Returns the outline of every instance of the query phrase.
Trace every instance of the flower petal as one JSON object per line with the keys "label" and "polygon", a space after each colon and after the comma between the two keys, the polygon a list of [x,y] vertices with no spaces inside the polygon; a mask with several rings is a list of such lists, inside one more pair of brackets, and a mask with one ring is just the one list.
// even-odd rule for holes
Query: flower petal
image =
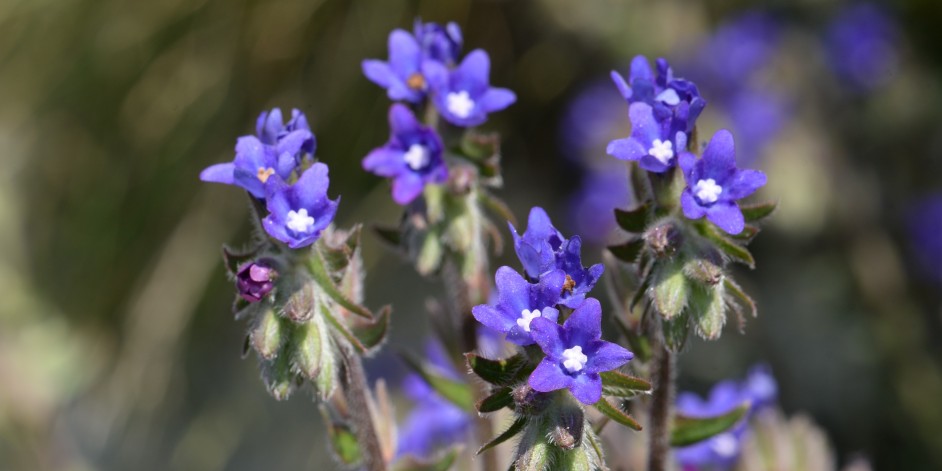
{"label": "flower petal", "polygon": [[608,145],[606,149],[607,154],[622,160],[637,161],[647,154],[647,148],[634,137],[612,140]]}
{"label": "flower petal", "polygon": [[592,341],[601,338],[601,306],[598,300],[594,298],[586,298],[578,308],[574,310],[568,319],[564,323],[563,327],[568,333],[571,346],[579,345],[584,348]]}
{"label": "flower petal", "polygon": [[411,172],[403,172],[393,181],[392,190],[392,195],[393,199],[397,204],[406,205],[413,201],[422,191],[424,187],[424,183],[419,175]]}
{"label": "flower petal", "polygon": [[744,218],[742,213],[737,204],[733,202],[718,202],[707,208],[706,213],[708,219],[726,232],[733,235],[738,234],[744,229]]}
{"label": "flower petal", "polygon": [[324,163],[319,162],[314,164],[302,174],[292,187],[298,203],[300,207],[309,209],[321,207],[327,198],[327,190],[329,185],[328,168]]}
{"label": "flower petal", "polygon": [[390,33],[388,44],[389,64],[391,68],[399,77],[404,78],[419,70],[421,58],[421,50],[415,38],[409,33],[401,29],[396,29]]}
{"label": "flower petal", "polygon": [[472,314],[478,322],[490,328],[503,333],[509,332],[511,328],[516,326],[514,319],[509,318],[503,311],[497,309],[496,307],[484,304],[476,306],[472,308]]}
{"label": "flower petal", "polygon": [[759,188],[765,185],[767,181],[766,175],[762,172],[757,170],[742,170],[736,172],[732,179],[726,182],[724,189],[725,194],[724,196],[730,200],[737,200],[749,196]]}
{"label": "flower petal", "polygon": [[649,146],[654,140],[662,138],[661,131],[661,126],[655,118],[652,107],[646,103],[642,102],[636,102],[629,106],[629,116],[632,127],[631,136],[639,140],[641,146]]}
{"label": "flower petal", "polygon": [[388,118],[392,134],[397,135],[415,133],[420,129],[421,125],[408,107],[402,104],[396,103],[390,107]]}
{"label": "flower petal", "polygon": [[362,164],[363,168],[379,176],[388,177],[394,177],[406,171],[406,165],[403,159],[403,151],[386,147],[380,147],[372,151],[363,159]]}
{"label": "flower petal", "polygon": [[732,134],[728,130],[722,129],[714,134],[703,153],[703,178],[713,178],[717,181],[725,181],[731,170],[735,169],[735,148]]}
{"label": "flower petal", "polygon": [[230,162],[210,165],[200,173],[200,180],[206,182],[211,182],[227,184],[235,184],[233,174],[235,167],[234,163]]}
{"label": "flower petal", "polygon": [[580,374],[575,376],[569,388],[574,397],[584,404],[589,405],[594,404],[601,399],[602,387],[601,377],[597,374],[591,373]]}
{"label": "flower petal", "polygon": [[632,97],[632,89],[621,74],[613,70],[610,74],[611,78],[619,92],[625,100],[630,100]]}
{"label": "flower petal", "polygon": [[531,309],[529,302],[529,283],[518,273],[513,269],[506,266],[502,266],[497,271],[495,275],[495,285],[498,290],[498,304],[508,308],[518,315],[524,309]]}
{"label": "flower petal", "polygon": [[454,84],[460,89],[467,90],[472,96],[476,96],[484,94],[489,84],[489,78],[490,60],[488,54],[481,49],[475,49],[467,55],[458,67],[457,71],[457,76],[461,80],[460,84]]}
{"label": "flower petal", "polygon": [[585,354],[590,358],[585,366],[586,373],[598,373],[615,369],[623,365],[633,358],[633,353],[617,344],[605,341],[598,340],[591,343]]}
{"label": "flower petal", "polygon": [[544,317],[539,317],[534,319],[530,323],[530,333],[532,338],[549,358],[557,359],[561,358],[563,351],[566,347],[563,343],[564,329],[554,321]]}
{"label": "flower petal", "polygon": [[681,205],[685,216],[690,219],[697,219],[701,218],[706,214],[707,210],[696,201],[689,188],[683,190],[681,197]]}
{"label": "flower petal", "polygon": [[548,392],[568,387],[573,383],[573,378],[562,371],[558,363],[545,357],[531,374],[528,380],[530,387],[539,392]]}
{"label": "flower petal", "polygon": [[512,104],[516,101],[516,97],[515,93],[508,89],[504,88],[489,88],[478,101],[479,106],[488,113],[503,110]]}

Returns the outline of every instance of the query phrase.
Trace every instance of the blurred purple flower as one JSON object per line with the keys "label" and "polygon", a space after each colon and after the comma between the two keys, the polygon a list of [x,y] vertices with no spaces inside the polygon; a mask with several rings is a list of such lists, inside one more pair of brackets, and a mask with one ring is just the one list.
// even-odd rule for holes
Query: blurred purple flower
{"label": "blurred purple flower", "polygon": [[920,269],[934,281],[938,282],[942,281],[942,193],[935,193],[917,201],[907,215],[906,226],[910,237],[913,257]]}
{"label": "blurred purple flower", "polygon": [[[739,457],[741,449],[741,442],[746,430],[746,422],[743,420],[732,428],[709,439],[687,446],[674,448],[674,454],[684,471],[694,471],[704,469],[718,469],[725,470],[731,468]],[[724,381],[715,385],[706,400],[701,399],[698,395],[682,391],[677,398],[677,412],[688,416],[705,418],[725,414],[740,405],[746,400],[739,385],[732,381]]]}
{"label": "blurred purple flower", "polygon": [[583,404],[594,404],[601,398],[602,382],[599,373],[615,369],[632,359],[633,354],[619,345],[601,340],[601,305],[595,298],[588,298],[579,306],[561,326],[551,319],[537,318],[531,324],[534,339],[546,356],[531,374],[527,383],[536,391],[545,392],[566,388]]}
{"label": "blurred purple flower", "polygon": [[495,283],[498,292],[497,303],[493,305],[484,304],[476,306],[472,309],[473,316],[482,324],[501,333],[505,333],[507,341],[522,346],[534,343],[531,334],[531,322],[538,318],[547,318],[555,322],[560,312],[555,308],[567,277],[562,270],[556,270],[543,274],[537,283],[530,283],[512,268],[504,266],[498,269],[495,276]]}
{"label": "blurred purple flower", "polygon": [[768,365],[760,364],[751,368],[742,384],[742,393],[747,399],[751,401],[750,413],[754,413],[772,406],[778,401],[778,385]]}
{"label": "blurred purple flower", "polygon": [[417,18],[414,24],[414,35],[426,59],[431,59],[449,66],[457,63],[463,44],[463,39],[460,27],[454,22],[449,22],[445,26],[432,22],[423,22]]}
{"label": "blurred purple flower", "polygon": [[491,87],[489,83],[490,59],[486,52],[480,49],[470,52],[455,69],[449,70],[443,63],[432,61],[425,61],[421,68],[433,93],[433,100],[439,112],[448,122],[461,127],[477,126],[485,122],[488,114],[505,108],[516,102],[516,95],[508,89]]}
{"label": "blurred purple flower", "polygon": [[571,198],[569,204],[569,220],[574,232],[580,234],[587,242],[598,245],[606,243],[617,227],[613,212],[614,208],[623,208],[628,206],[632,200],[627,175],[622,164],[608,166],[607,168],[589,172],[584,175],[579,188]]}
{"label": "blurred purple flower", "polygon": [[898,64],[898,53],[899,31],[892,16],[882,8],[874,4],[863,3],[846,8],[832,22],[826,34],[827,50],[829,57],[829,64],[837,75],[851,86],[861,89],[872,89],[887,82],[895,74]]}
{"label": "blurred purple flower", "polygon": [[[398,431],[398,439],[397,456],[412,455],[421,458],[429,457],[437,449],[465,441],[472,421],[470,414],[439,395],[418,375],[413,373],[404,378],[402,385],[403,392],[415,405]],[[461,380],[441,346],[437,342],[431,341],[426,344],[426,360],[438,368],[438,373],[455,380]]]}
{"label": "blurred purple flower", "polygon": [[630,126],[617,90],[613,89],[608,81],[595,81],[576,94],[569,103],[558,128],[560,139],[564,155],[575,163],[593,168],[601,167],[610,168],[611,159],[605,157],[605,148],[608,142],[622,134]]}
{"label": "blurred purple flower", "polygon": [[263,227],[269,235],[293,248],[300,248],[311,244],[316,241],[322,230],[332,222],[340,200],[328,200],[327,191],[329,183],[327,165],[317,162],[305,171],[293,185],[288,185],[279,178],[275,177],[266,185],[266,201],[269,214],[263,221]]}
{"label": "blurred purple flower", "polygon": [[754,161],[762,151],[779,133],[787,120],[789,112],[785,101],[781,95],[771,91],[752,88],[744,88],[724,100],[724,104],[728,112],[732,126],[736,132],[740,161],[748,163]]}
{"label": "blurred purple flower", "polygon": [[698,219],[705,216],[712,222],[729,234],[738,234],[745,228],[743,215],[736,201],[750,195],[766,183],[766,174],[756,170],[740,170],[736,167],[734,143],[731,133],[726,130],[719,130],[708,143],[701,160],[691,153],[682,153],[678,160],[687,184],[681,195],[681,204],[685,216],[691,219]]}
{"label": "blurred purple flower", "polygon": [[698,84],[713,90],[716,94],[725,95],[740,90],[748,84],[752,76],[768,65],[779,42],[781,33],[778,21],[770,14],[760,11],[750,11],[722,24],[696,53],[695,63],[691,68],[691,75],[697,78]]}
{"label": "blurred purple flower", "polygon": [[244,264],[239,270],[236,276],[236,283],[239,294],[242,298],[251,303],[258,302],[270,293],[274,287],[273,281],[277,277],[277,273],[269,264],[264,261],[256,261]]}
{"label": "blurred purple flower", "polygon": [[421,70],[423,59],[422,49],[414,36],[401,29],[396,29],[390,33],[388,41],[388,61],[370,59],[362,61],[362,69],[365,76],[370,80],[387,90],[388,97],[392,100],[401,100],[417,103],[424,99],[427,88],[427,81],[423,75]]}
{"label": "blurred purple flower", "polygon": [[393,178],[393,198],[398,204],[405,205],[414,200],[422,191],[426,184],[446,182],[448,175],[448,170],[442,157],[443,144],[439,136],[433,129],[420,124],[408,107],[399,103],[392,105],[389,111],[389,123],[391,130],[390,140],[382,147],[373,150],[362,162],[363,168],[380,176]]}

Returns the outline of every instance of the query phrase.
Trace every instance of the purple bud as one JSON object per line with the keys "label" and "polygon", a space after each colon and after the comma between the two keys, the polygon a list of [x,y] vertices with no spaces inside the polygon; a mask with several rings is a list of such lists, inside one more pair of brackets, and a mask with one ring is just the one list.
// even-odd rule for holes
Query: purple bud
{"label": "purple bud", "polygon": [[266,263],[262,261],[245,263],[239,270],[236,283],[240,296],[247,301],[251,303],[258,302],[270,293],[274,286],[273,281],[277,276],[277,272]]}

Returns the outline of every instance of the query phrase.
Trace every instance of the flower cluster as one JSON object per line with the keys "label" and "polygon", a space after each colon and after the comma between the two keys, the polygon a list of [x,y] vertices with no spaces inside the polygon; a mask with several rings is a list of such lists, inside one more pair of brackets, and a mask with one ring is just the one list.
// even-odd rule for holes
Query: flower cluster
{"label": "flower cluster", "polygon": [[327,191],[329,183],[327,166],[312,159],[317,144],[303,113],[296,109],[292,110],[291,119],[285,124],[280,108],[275,108],[269,112],[263,112],[257,120],[256,135],[243,136],[237,139],[235,159],[231,162],[212,165],[201,172],[200,177],[203,181],[235,185],[244,189],[255,199],[264,200],[268,213],[261,224],[269,235],[295,249],[311,245],[333,220],[339,200],[328,200]]}
{"label": "flower cluster", "polygon": [[768,368],[764,366],[757,366],[750,371],[745,380],[738,382],[730,380],[723,381],[715,385],[706,400],[693,393],[683,392],[677,396],[677,413],[690,417],[709,417],[725,414],[745,403],[749,404],[749,413],[734,426],[728,430],[696,444],[675,448],[675,455],[683,471],[695,471],[704,469],[717,470],[730,469],[738,460],[742,446],[742,441],[748,431],[748,418],[774,405],[778,390],[776,382]]}
{"label": "flower cluster", "polygon": [[[581,241],[578,235],[567,239],[555,228],[543,208],[535,207],[530,212],[527,230],[521,236],[511,224],[516,252],[524,268],[525,276],[506,266],[499,268],[495,277],[498,299],[495,305],[478,305],[471,310],[475,318],[484,325],[507,335],[507,340],[521,346],[538,344],[545,356],[529,379],[529,385],[536,391],[545,392],[567,388],[583,403],[592,404],[600,400],[602,387],[599,373],[617,368],[632,358],[632,353],[618,345],[600,340],[601,307],[597,300],[585,297],[602,275],[603,267],[600,263],[586,269],[581,262]],[[561,327],[558,323],[562,307],[574,310]]]}
{"label": "flower cluster", "polygon": [[653,73],[646,58],[639,56],[632,61],[629,81],[616,72],[611,74],[617,87],[629,104],[629,116],[632,128],[630,137],[613,140],[608,146],[607,152],[618,159],[637,162],[642,169],[655,173],[666,173],[679,165],[687,182],[681,198],[684,215],[692,220],[705,217],[729,234],[739,234],[744,228],[743,214],[735,201],[750,195],[766,183],[765,175],[760,171],[736,169],[733,137],[727,130],[721,130],[714,135],[707,147],[701,160],[688,150],[688,144],[695,135],[696,120],[706,103],[700,96],[696,85],[687,80],[675,77],[666,59],[657,59],[657,76]]}
{"label": "flower cluster", "polygon": [[[461,127],[477,126],[485,122],[489,113],[501,110],[515,102],[517,96],[508,89],[490,87],[490,58],[483,50],[474,50],[459,61],[463,41],[460,29],[454,22],[443,26],[433,23],[424,23],[417,20],[412,34],[402,29],[393,30],[388,39],[388,61],[366,60],[362,63],[363,72],[368,79],[386,89],[390,100],[409,102],[416,108],[430,106],[449,123]],[[393,199],[402,206],[413,201],[427,184],[440,184],[448,179],[448,170],[443,155],[444,147],[435,127],[422,125],[410,108],[402,104],[394,104],[389,112],[391,135],[387,144],[372,151],[363,161],[364,169],[380,176],[393,179]]]}

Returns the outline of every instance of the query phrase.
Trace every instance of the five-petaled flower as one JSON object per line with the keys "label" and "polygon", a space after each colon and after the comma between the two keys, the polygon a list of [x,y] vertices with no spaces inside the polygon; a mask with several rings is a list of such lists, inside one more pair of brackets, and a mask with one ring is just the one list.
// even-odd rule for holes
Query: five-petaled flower
{"label": "five-petaled flower", "polygon": [[541,277],[538,283],[529,283],[518,273],[511,268],[506,266],[498,269],[495,276],[495,282],[498,292],[498,303],[493,306],[484,304],[473,307],[472,314],[480,323],[499,332],[506,333],[507,341],[523,346],[533,344],[534,340],[531,336],[533,321],[543,318],[556,323],[559,313],[555,307],[562,291],[566,276],[561,270],[549,271]]}
{"label": "five-petaled flower", "polygon": [[200,177],[202,181],[221,183],[240,186],[256,198],[265,198],[265,185],[274,174],[286,181],[301,164],[302,160],[313,155],[316,144],[315,137],[309,128],[305,116],[296,109],[292,111],[292,118],[287,124],[283,123],[280,108],[275,108],[270,112],[262,112],[258,119],[256,128],[257,136],[243,136],[238,139],[235,149],[236,153],[234,161],[212,165],[201,172]]}
{"label": "five-petaled flower", "polygon": [[418,104],[424,98],[427,90],[427,81],[421,70],[423,59],[422,49],[416,38],[404,30],[396,29],[390,33],[388,41],[388,62],[374,59],[362,61],[362,69],[367,78],[387,90],[388,97],[393,100],[403,100]]}
{"label": "five-petaled flower", "polygon": [[741,170],[736,168],[734,143],[731,133],[726,130],[719,130],[708,143],[701,160],[691,153],[683,153],[679,158],[679,165],[683,171],[687,186],[681,195],[681,205],[685,216],[691,219],[698,219],[704,216],[723,230],[730,234],[739,234],[744,228],[744,218],[736,200],[749,196],[766,183],[766,177],[763,172],[755,170]]}
{"label": "five-petaled flower", "polygon": [[339,200],[331,200],[327,199],[328,177],[328,167],[322,163],[315,163],[292,185],[288,185],[279,178],[269,182],[266,186],[266,201],[269,214],[263,221],[263,227],[269,235],[293,248],[300,248],[311,244],[317,240],[322,230],[331,223],[336,212]]}
{"label": "five-petaled flower", "polygon": [[393,178],[393,199],[400,204],[408,204],[419,195],[426,184],[435,183],[442,183],[448,179],[448,170],[442,157],[443,145],[441,139],[433,129],[422,125],[405,105],[395,104],[389,109],[389,122],[391,130],[390,140],[382,147],[373,150],[363,161],[363,168],[380,176]]}
{"label": "five-petaled flower", "polygon": [[658,121],[654,115],[654,110],[649,104],[642,102],[637,102],[630,105],[629,114],[632,125],[631,136],[627,138],[617,139],[610,142],[607,148],[607,153],[621,160],[638,161],[641,168],[652,172],[661,173],[666,171],[674,166],[678,154],[686,150],[687,142],[687,134],[683,131],[672,131],[669,120]]}
{"label": "five-petaled flower", "polygon": [[533,338],[546,355],[528,379],[528,383],[535,391],[546,392],[567,388],[583,404],[594,404],[601,398],[602,388],[601,372],[612,370],[621,366],[633,358],[633,354],[619,345],[601,340],[601,305],[595,298],[587,298],[570,316],[561,326],[552,320],[544,318],[533,319],[530,326]]}
{"label": "five-petaled flower", "polygon": [[491,87],[489,83],[490,59],[486,52],[479,49],[470,52],[455,69],[449,70],[444,64],[434,61],[425,61],[422,67],[422,71],[431,88],[433,102],[440,113],[446,120],[455,125],[465,127],[480,125],[486,121],[488,113],[504,109],[516,101],[516,95],[508,89]]}

